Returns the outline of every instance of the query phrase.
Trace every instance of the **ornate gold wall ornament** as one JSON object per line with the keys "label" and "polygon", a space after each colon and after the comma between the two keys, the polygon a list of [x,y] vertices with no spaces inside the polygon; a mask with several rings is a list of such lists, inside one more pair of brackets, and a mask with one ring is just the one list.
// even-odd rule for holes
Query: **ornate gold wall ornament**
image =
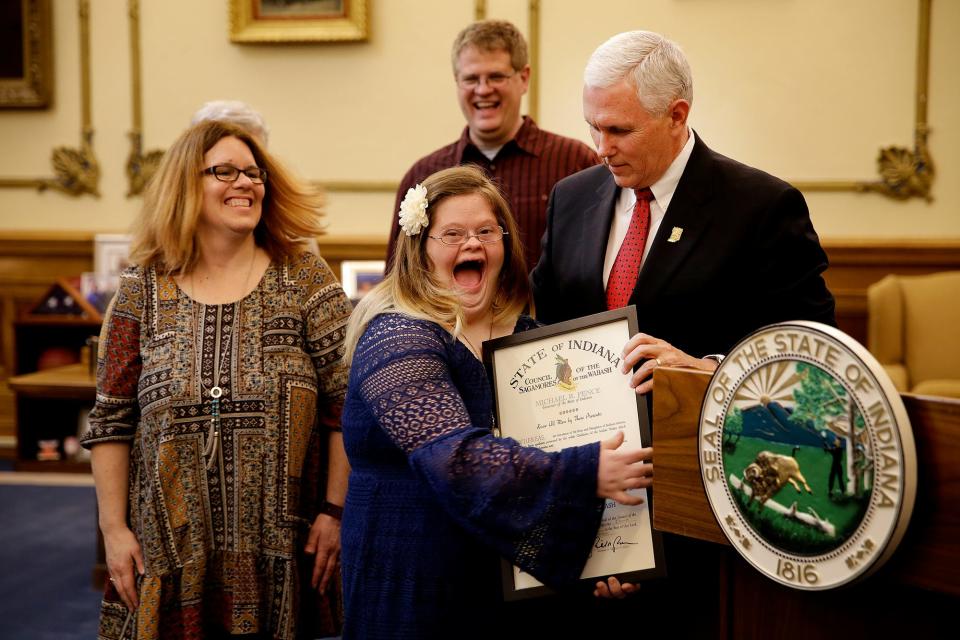
{"label": "ornate gold wall ornament", "polygon": [[56,176],[52,178],[0,178],[0,188],[34,188],[41,192],[49,188],[75,196],[90,194],[99,198],[98,186],[100,175],[99,166],[94,154],[92,145],[93,133],[91,122],[91,91],[89,19],[90,0],[78,0],[78,9],[80,36],[81,96],[81,112],[82,118],[81,143],[79,149],[64,147],[56,147],[52,153],[52,163]]}
{"label": "ornate gold wall ornament", "polygon": [[934,165],[927,146],[928,127],[927,122],[928,83],[930,48],[930,23],[932,0],[919,0],[917,64],[917,75],[915,96],[916,116],[913,150],[894,146],[880,149],[877,161],[880,181],[790,181],[794,186],[802,191],[840,191],[875,192],[899,200],[906,200],[913,197],[921,197],[929,202],[933,200],[931,189],[935,174]]}
{"label": "ornate gold wall ornament", "polygon": [[142,193],[146,185],[158,168],[164,154],[164,150],[156,149],[143,154],[142,133],[135,129],[127,134],[131,141],[131,150],[127,160],[126,169],[128,184],[127,197],[132,197]]}
{"label": "ornate gold wall ornament", "polygon": [[63,146],[55,148],[52,153],[52,163],[56,174],[55,178],[45,181],[47,186],[72,195],[77,196],[87,193],[99,197],[98,186],[100,174],[98,163],[93,153],[92,144],[93,133],[92,129],[85,129],[83,136],[83,140],[79,149],[70,148]]}
{"label": "ornate gold wall ornament", "polygon": [[876,191],[893,198],[904,200],[914,197],[922,197],[929,202],[933,200],[930,190],[935,170],[926,145],[926,132],[918,129],[915,150],[893,146],[880,150],[877,161],[882,182],[869,184],[870,190]]}

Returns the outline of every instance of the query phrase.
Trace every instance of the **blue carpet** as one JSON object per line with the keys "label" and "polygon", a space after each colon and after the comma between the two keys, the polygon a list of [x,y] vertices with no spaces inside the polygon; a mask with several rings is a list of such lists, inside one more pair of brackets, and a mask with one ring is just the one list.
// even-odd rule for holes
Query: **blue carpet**
{"label": "blue carpet", "polygon": [[96,558],[95,494],[93,487],[71,487],[0,485],[0,617],[0,640],[92,640],[96,638],[100,592],[91,586],[91,574]]}

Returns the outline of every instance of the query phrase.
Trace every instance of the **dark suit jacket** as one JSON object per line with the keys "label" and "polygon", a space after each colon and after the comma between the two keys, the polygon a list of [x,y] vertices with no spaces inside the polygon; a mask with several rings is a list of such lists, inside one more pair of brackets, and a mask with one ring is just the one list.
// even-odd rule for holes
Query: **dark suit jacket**
{"label": "dark suit jacket", "polygon": [[[812,225],[803,196],[792,186],[770,175],[713,152],[697,137],[689,160],[640,273],[629,303],[636,305],[640,331],[665,340],[694,357],[729,351],[742,337],[769,323],[802,319],[835,325],[834,301],[821,276],[829,264]],[[548,324],[605,310],[606,300],[602,273],[608,235],[619,190],[607,168],[601,165],[577,173],[557,183],[550,196],[541,258],[531,275],[537,318]],[[683,230],[677,243],[667,241],[675,227]]]}

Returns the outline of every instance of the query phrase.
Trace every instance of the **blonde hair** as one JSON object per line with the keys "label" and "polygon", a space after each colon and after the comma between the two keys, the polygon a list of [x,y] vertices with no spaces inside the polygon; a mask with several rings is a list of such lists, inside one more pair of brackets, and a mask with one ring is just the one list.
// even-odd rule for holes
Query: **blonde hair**
{"label": "blonde hair", "polygon": [[[464,317],[457,293],[441,283],[433,272],[433,266],[427,254],[428,227],[411,237],[402,232],[397,239],[392,266],[386,278],[363,298],[351,316],[346,335],[346,362],[350,362],[359,339],[371,320],[382,313],[395,312],[437,323],[447,328],[455,338],[462,329]],[[476,166],[466,165],[443,170],[429,176],[421,183],[427,191],[428,217],[445,198],[477,193],[488,202],[499,224],[508,235],[504,236],[504,261],[500,271],[496,294],[492,306],[495,323],[519,314],[528,306],[532,306],[523,248],[515,221],[506,200],[494,184]]]}
{"label": "blonde hair", "polygon": [[267,172],[261,219],[254,231],[255,242],[275,260],[282,259],[303,248],[303,240],[322,234],[322,195],[296,178],[271,156],[249,132],[231,123],[207,120],[199,123],[186,130],[171,146],[165,154],[157,171],[146,187],[142,209],[134,225],[130,259],[132,263],[144,266],[156,266],[166,273],[184,273],[193,268],[199,257],[199,247],[195,235],[203,205],[204,155],[223,138],[234,137],[246,144],[254,157],[256,165]]}
{"label": "blonde hair", "polygon": [[510,55],[512,68],[516,71],[522,70],[528,63],[528,53],[527,44],[522,34],[512,23],[501,20],[484,20],[470,24],[457,35],[452,48],[451,57],[454,75],[459,73],[458,67],[460,54],[466,47],[473,46],[481,51],[488,52],[503,50]]}

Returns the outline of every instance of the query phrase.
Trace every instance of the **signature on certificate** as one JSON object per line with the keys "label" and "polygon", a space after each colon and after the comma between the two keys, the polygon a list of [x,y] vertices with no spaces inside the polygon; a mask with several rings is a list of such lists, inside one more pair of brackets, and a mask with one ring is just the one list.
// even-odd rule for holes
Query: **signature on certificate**
{"label": "signature on certificate", "polygon": [[604,551],[609,550],[615,553],[618,549],[626,546],[639,544],[636,542],[624,540],[619,534],[612,539],[606,538],[598,535],[595,540],[594,547],[595,550]]}

